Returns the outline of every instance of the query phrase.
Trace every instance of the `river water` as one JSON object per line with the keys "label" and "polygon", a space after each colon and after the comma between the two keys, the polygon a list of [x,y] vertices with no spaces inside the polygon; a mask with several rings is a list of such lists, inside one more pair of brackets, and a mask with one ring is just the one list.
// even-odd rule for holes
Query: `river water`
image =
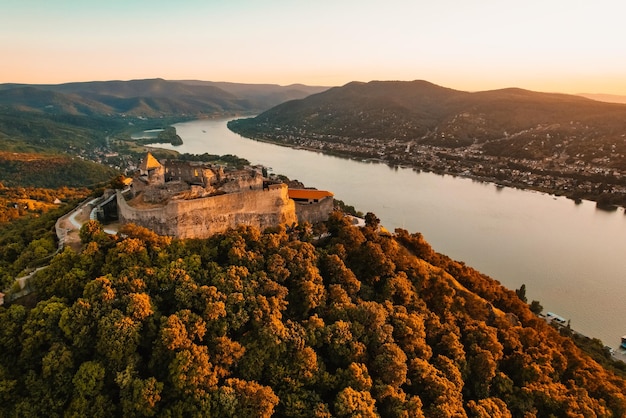
{"label": "river water", "polygon": [[585,201],[577,205],[571,200],[535,192],[503,188],[469,179],[425,173],[417,173],[410,169],[391,168],[384,164],[357,161],[245,139],[226,128],[227,118],[180,123],[174,126],[185,143],[177,147],[162,143],[157,146],[188,153],[233,154],[273,169],[275,173],[302,181],[304,185],[332,191],[337,198],[363,212],[374,212],[387,229],[403,228],[411,232],[421,232],[435,250],[463,262],[492,277],[512,290],[526,284],[528,300],[539,300],[545,309],[571,320],[572,328],[585,335],[601,339],[606,345],[617,348],[622,335],[626,334],[626,217],[622,209],[612,212],[597,210],[594,203]]}

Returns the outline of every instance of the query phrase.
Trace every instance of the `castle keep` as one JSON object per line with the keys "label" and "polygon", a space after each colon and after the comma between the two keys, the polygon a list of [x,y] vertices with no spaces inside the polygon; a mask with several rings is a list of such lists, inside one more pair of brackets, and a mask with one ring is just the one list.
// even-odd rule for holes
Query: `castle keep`
{"label": "castle keep", "polygon": [[273,182],[263,177],[261,167],[248,167],[244,169],[233,169],[204,163],[173,160],[164,160],[162,164],[148,152],[127,193],[116,192],[117,216],[121,224],[132,223],[151,229],[159,234],[183,238],[205,238],[240,225],[249,225],[264,229],[271,226],[296,224],[305,222],[314,223],[326,220],[333,208],[333,193],[309,189],[289,189],[286,184]]}

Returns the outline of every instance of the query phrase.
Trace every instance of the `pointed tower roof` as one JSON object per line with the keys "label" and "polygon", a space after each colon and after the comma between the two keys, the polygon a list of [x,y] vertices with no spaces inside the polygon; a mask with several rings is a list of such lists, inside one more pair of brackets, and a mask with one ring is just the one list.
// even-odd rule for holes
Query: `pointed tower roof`
{"label": "pointed tower roof", "polygon": [[145,172],[162,167],[162,166],[156,158],[149,152],[148,152],[144,158],[140,166],[140,170],[144,171]]}

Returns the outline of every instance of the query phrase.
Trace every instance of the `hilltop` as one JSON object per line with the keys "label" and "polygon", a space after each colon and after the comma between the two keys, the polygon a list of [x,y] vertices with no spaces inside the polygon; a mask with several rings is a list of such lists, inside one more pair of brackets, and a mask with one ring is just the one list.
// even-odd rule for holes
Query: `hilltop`
{"label": "hilltop", "polygon": [[[522,154],[529,158],[541,158],[553,155],[566,137],[572,141],[565,150],[570,156],[579,155],[584,160],[610,155],[610,150],[586,149],[584,145],[590,141],[613,145],[626,135],[626,105],[606,103],[571,95],[534,92],[515,88],[471,93],[446,88],[424,81],[403,82],[387,81],[375,81],[368,83],[355,82],[301,99],[281,104],[240,125],[244,129],[261,135],[280,128],[282,135],[295,134],[304,137],[326,137],[328,142],[335,140],[363,141],[370,139],[385,141],[409,141],[443,147],[463,147],[505,142],[510,149],[500,153],[507,156]],[[620,156],[616,163],[621,163],[626,148],[613,151]],[[485,146],[486,150],[494,152],[497,146]]]}
{"label": "hilltop", "polygon": [[398,229],[393,235],[379,231],[377,217],[368,213],[365,228],[356,227],[338,211],[327,222],[310,227],[257,229],[245,225],[203,240],[174,240],[133,225],[124,226],[117,235],[105,235],[97,221],[88,221],[81,230],[82,252],[65,249],[31,279],[35,297],[27,307],[17,304],[0,308],[0,415],[37,416],[223,416],[348,417],[352,416],[421,417],[623,416],[626,411],[626,380],[606,370],[535,314],[515,293],[466,266],[434,252],[421,236]]}
{"label": "hilltop", "polygon": [[253,118],[236,120],[228,125],[236,132],[249,137],[321,150],[325,152],[352,157],[375,159],[394,165],[408,165],[419,169],[463,175],[567,195],[574,198],[611,199],[626,203],[626,105],[601,102],[573,95],[535,92],[514,88],[477,92],[464,92],[443,87],[424,81],[375,81],[368,83],[354,82],[297,100],[281,104]]}

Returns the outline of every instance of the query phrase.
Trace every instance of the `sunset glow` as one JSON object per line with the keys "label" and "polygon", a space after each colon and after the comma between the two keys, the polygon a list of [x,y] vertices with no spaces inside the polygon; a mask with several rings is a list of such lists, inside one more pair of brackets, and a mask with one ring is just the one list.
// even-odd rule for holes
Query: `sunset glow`
{"label": "sunset glow", "polygon": [[0,82],[37,83],[147,78],[190,79],[252,83],[339,85],[352,81],[424,79],[451,88],[474,91],[516,86],[533,90],[572,93],[602,93],[626,95],[626,57],[623,42],[626,37],[626,27],[622,22],[625,6],[619,1],[564,0],[519,2],[488,0],[465,2],[446,0],[437,2],[392,0],[383,3],[366,0],[299,2],[276,0],[261,2],[237,0],[227,2],[184,0],[180,2],[144,1],[114,1],[102,2],[69,0],[61,2],[27,0],[4,5],[0,20],[0,53],[3,58],[0,68]]}

